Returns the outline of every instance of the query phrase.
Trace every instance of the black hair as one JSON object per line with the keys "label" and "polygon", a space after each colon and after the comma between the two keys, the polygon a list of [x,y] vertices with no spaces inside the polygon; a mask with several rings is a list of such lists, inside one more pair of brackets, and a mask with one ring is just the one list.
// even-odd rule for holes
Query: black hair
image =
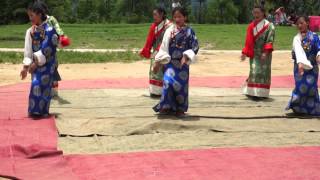
{"label": "black hair", "polygon": [[33,5],[36,3],[42,4],[41,5],[45,11],[47,15],[48,13],[48,7],[45,3],[40,0],[34,0],[28,4],[27,9],[28,10],[32,10],[33,9]]}
{"label": "black hair", "polygon": [[266,12],[265,8],[263,6],[259,5],[255,5],[254,8],[255,9],[260,9],[264,14]]}
{"label": "black hair", "polygon": [[162,18],[164,21],[167,17],[167,14],[165,9],[162,7],[158,7],[154,8],[154,11],[157,11],[161,16],[162,14]]}
{"label": "black hair", "polygon": [[302,15],[300,17],[299,15],[296,19],[295,25],[300,19],[302,19],[309,24],[310,20],[308,16]]}
{"label": "black hair", "polygon": [[48,9],[46,4],[44,2],[40,1],[35,1],[37,2],[34,2],[32,6],[31,11],[37,14],[40,14],[41,16],[42,21],[45,21],[47,18],[47,13]]}
{"label": "black hair", "polygon": [[265,8],[261,5],[256,5],[255,4],[254,9],[259,9],[262,13],[263,11],[264,16],[266,16],[266,12]]}
{"label": "black hair", "polygon": [[177,12],[181,13],[184,17],[188,17],[188,13],[186,9],[183,7],[182,7],[178,6],[180,7],[175,7],[172,11],[172,15],[173,17],[176,12]]}
{"label": "black hair", "polygon": [[48,7],[47,4],[43,3],[45,2],[40,1],[40,3],[42,6],[44,10],[46,15],[49,13]]}

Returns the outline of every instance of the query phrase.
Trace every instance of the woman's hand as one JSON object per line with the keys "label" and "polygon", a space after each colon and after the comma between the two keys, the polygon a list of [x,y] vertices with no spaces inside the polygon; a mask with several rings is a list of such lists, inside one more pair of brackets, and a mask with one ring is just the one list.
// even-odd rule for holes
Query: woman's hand
{"label": "woman's hand", "polygon": [[318,56],[317,56],[316,60],[319,65],[320,63],[320,55]]}
{"label": "woman's hand", "polygon": [[27,76],[28,70],[28,66],[24,66],[20,73],[21,80],[24,80]]}
{"label": "woman's hand", "polygon": [[298,66],[298,74],[301,76],[303,76],[304,72],[304,68],[302,63],[299,63]]}
{"label": "woman's hand", "polygon": [[246,59],[246,55],[245,54],[241,54],[240,59],[241,61],[245,61]]}
{"label": "woman's hand", "polygon": [[183,55],[183,56],[180,63],[180,70],[186,63],[187,65],[188,60],[189,62],[188,57],[185,56],[187,55]]}
{"label": "woman's hand", "polygon": [[262,53],[261,58],[262,61],[265,61],[267,58],[267,53]]}
{"label": "woman's hand", "polygon": [[155,62],[153,66],[153,69],[152,70],[154,73],[158,73],[160,69],[161,65],[160,62]]}
{"label": "woman's hand", "polygon": [[29,67],[29,73],[31,74],[36,70],[37,66],[37,64],[33,62]]}

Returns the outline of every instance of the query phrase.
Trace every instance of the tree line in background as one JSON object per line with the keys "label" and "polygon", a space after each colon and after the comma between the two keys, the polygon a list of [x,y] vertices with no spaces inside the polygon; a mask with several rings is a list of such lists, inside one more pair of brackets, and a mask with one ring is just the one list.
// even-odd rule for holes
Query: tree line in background
{"label": "tree line in background", "polygon": [[[172,0],[42,0],[49,6],[50,14],[55,16],[60,21],[66,23],[143,23],[152,21],[152,9],[157,6],[164,6],[170,13],[171,9]],[[294,13],[300,15],[320,15],[320,0],[173,0],[181,2],[179,3],[190,11],[189,20],[195,23],[221,23],[225,24],[236,23],[247,23],[252,19],[251,12],[254,5],[263,3],[267,10],[270,9],[275,9],[282,6],[286,9],[287,14]],[[0,0],[0,24],[17,24],[29,22],[26,13],[26,9],[28,5],[33,0]],[[168,12],[169,17],[172,16]]]}

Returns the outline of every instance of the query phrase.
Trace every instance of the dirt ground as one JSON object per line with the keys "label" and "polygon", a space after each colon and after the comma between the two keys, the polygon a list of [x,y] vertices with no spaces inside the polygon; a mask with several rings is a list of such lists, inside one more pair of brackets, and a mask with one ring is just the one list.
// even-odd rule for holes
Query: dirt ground
{"label": "dirt ground", "polygon": [[[59,72],[64,80],[83,79],[112,78],[148,77],[149,67],[149,60],[132,63],[115,63],[93,64],[63,64],[59,66]],[[191,70],[191,76],[244,76],[248,75],[249,68],[248,61],[244,62],[240,62],[239,57],[239,53],[231,52],[227,52],[223,53],[203,53],[199,55],[198,63],[192,65]],[[292,63],[290,57],[290,53],[284,53],[280,52],[273,55],[272,74],[275,75],[287,75],[292,74]],[[22,82],[19,78],[19,73],[21,69],[21,65],[4,64],[0,64],[0,85],[13,84]]]}

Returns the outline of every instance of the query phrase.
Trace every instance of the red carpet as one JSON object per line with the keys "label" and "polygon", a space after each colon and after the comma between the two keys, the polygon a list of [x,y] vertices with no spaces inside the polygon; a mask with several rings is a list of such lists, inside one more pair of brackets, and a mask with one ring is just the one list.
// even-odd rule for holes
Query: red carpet
{"label": "red carpet", "polygon": [[75,174],[85,180],[101,179],[120,180],[227,180],[231,179],[244,180],[249,180],[253,179],[262,180],[300,180],[304,179],[313,180],[319,179],[320,175],[320,147],[294,147],[290,148],[229,148],[200,150],[157,152],[122,154],[100,155],[71,155],[66,157]]}
{"label": "red carpet", "polygon": [[32,120],[27,118],[28,92],[30,85],[22,84],[4,87],[0,87],[0,177],[18,178],[25,180],[53,180],[57,179],[62,180],[69,180],[78,179],[73,174],[71,169],[67,166],[67,162],[62,155],[62,152],[57,150],[57,130],[55,124],[55,119],[52,117],[40,120]]}
{"label": "red carpet", "polygon": [[[14,120],[0,120],[0,148],[8,148],[13,145],[18,145],[24,147],[35,145],[39,145],[50,148],[57,148],[57,131],[55,125],[54,119],[53,118],[41,120],[36,121],[25,118],[26,119]],[[1,156],[1,150],[0,153]]]}
{"label": "red carpet", "polygon": [[[154,152],[130,153],[103,155],[71,155],[63,156],[62,152],[57,149],[57,132],[53,117],[37,121],[28,119],[26,115],[29,83],[0,87],[0,177],[12,177],[27,180],[72,180],[76,179],[91,180],[97,179],[126,180],[189,180],[250,179],[289,179],[320,179],[320,147],[263,148],[228,148],[201,150]],[[143,88],[147,86],[147,79],[115,79],[76,81],[66,81],[61,83],[61,89],[108,88]],[[205,78],[191,78],[191,85],[198,87],[222,87],[227,88],[240,87],[246,77],[209,77]],[[293,83],[291,77],[274,77],[273,82],[273,87],[291,87]]]}
{"label": "red carpet", "polygon": [[18,92],[14,90],[14,86],[19,87],[16,89],[20,89],[26,85],[22,84],[20,86],[18,85],[7,86],[7,88],[0,87],[0,122],[1,124],[1,120],[23,119],[27,116],[28,96],[27,90],[29,89],[29,86],[25,88],[23,92]]}
{"label": "red carpet", "polygon": [[[114,79],[110,78],[108,79],[84,80],[74,80],[62,81],[60,84],[60,89],[87,89],[120,88],[144,88],[148,87],[148,78],[116,78]],[[220,88],[240,88],[243,84],[247,77],[241,76],[229,76],[227,77],[191,77],[190,81],[190,85],[194,87],[199,87]],[[294,85],[294,81],[292,76],[276,76],[272,78],[272,88],[292,88]],[[21,84],[4,86],[0,87],[0,92],[15,91],[21,91],[25,92],[29,88],[30,84],[28,83],[23,83]]]}
{"label": "red carpet", "polygon": [[0,156],[0,177],[5,177],[16,178],[26,180],[79,180],[78,176],[75,176],[64,157],[61,153],[53,152],[41,152],[47,156],[42,157],[40,156],[35,158],[13,157],[9,158]]}

